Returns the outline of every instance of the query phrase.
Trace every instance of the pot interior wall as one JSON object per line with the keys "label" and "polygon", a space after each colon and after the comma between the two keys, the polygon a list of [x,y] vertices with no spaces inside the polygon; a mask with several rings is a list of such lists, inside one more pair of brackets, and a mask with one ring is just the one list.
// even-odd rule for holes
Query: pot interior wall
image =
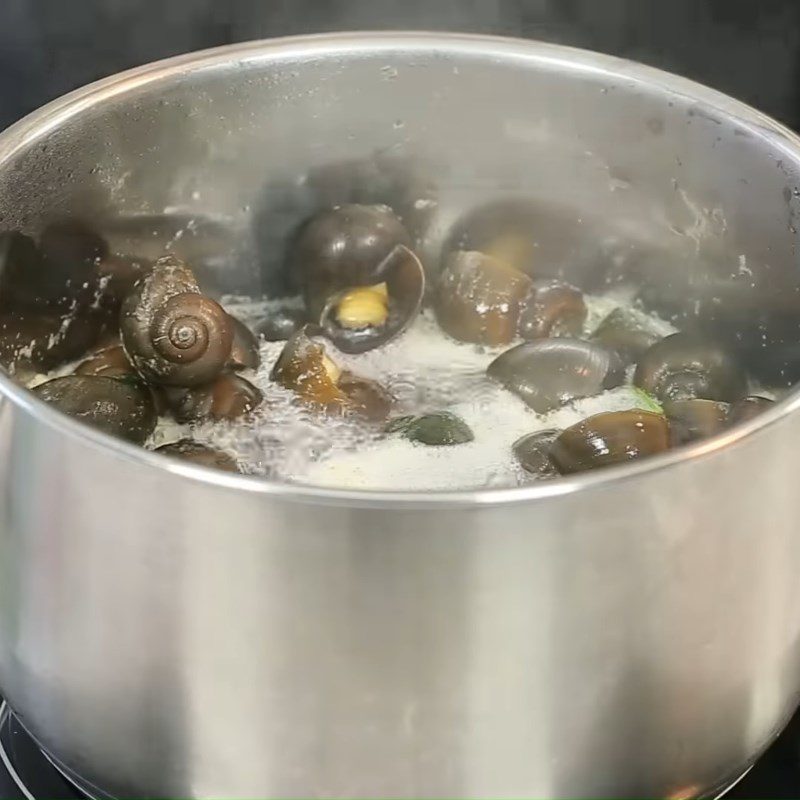
{"label": "pot interior wall", "polygon": [[351,201],[388,203],[400,211],[416,236],[428,269],[436,270],[443,249],[464,241],[464,232],[490,229],[526,241],[525,268],[539,276],[560,275],[589,290],[622,279],[639,283],[644,303],[665,315],[678,315],[682,326],[710,326],[731,340],[766,383],[781,384],[800,376],[795,218],[799,202],[797,167],[784,153],[785,140],[759,125],[757,116],[736,120],[737,105],[719,96],[707,105],[659,84],[626,74],[625,64],[581,55],[566,60],[561,50],[527,57],[510,45],[479,53],[457,42],[432,48],[375,39],[354,57],[347,40],[326,49],[288,47],[268,59],[256,53],[225,69],[212,69],[214,57],[192,69],[131,79],[79,106],[65,122],[16,137],[14,153],[0,152],[0,226],[35,233],[53,219],[72,215],[91,221],[119,252],[150,256],[171,250],[191,260],[206,285],[221,293],[291,293],[292,277],[283,270],[283,250],[292,230],[317,207]]}

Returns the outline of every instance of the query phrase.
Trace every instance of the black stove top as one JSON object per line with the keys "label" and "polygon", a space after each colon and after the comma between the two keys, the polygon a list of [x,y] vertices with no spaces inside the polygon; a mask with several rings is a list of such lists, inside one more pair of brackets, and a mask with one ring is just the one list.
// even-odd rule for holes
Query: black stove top
{"label": "black stove top", "polygon": [[[86,800],[86,796],[65,778],[39,749],[0,700],[0,800]],[[747,775],[724,796],[729,800],[787,800],[800,798],[800,711],[798,711],[786,729]]]}

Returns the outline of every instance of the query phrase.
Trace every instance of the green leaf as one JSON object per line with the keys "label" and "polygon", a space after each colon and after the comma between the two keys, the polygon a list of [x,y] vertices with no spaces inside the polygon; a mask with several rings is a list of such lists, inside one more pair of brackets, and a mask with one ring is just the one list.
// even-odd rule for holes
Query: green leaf
{"label": "green leaf", "polygon": [[664,413],[664,409],[656,398],[643,389],[634,386],[632,387],[637,400],[637,404],[644,410],[663,415]]}

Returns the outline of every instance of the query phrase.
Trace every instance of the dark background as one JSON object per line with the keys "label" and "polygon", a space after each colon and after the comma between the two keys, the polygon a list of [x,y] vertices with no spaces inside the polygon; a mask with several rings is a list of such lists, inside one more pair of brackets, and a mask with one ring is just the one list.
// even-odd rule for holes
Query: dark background
{"label": "dark background", "polygon": [[741,98],[800,129],[800,0],[0,0],[0,128],[50,99],[80,85],[122,69],[181,52],[248,39],[297,33],[352,29],[442,29],[487,32],[538,38],[586,47],[629,57],[687,75]]}

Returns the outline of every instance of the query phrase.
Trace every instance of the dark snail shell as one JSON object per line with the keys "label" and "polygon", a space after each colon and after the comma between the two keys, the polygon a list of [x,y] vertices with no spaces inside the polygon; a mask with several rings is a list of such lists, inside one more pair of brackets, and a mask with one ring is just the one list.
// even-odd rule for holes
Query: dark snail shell
{"label": "dark snail shell", "polygon": [[542,478],[551,477],[559,474],[550,457],[550,452],[553,442],[561,434],[561,430],[555,429],[549,429],[525,435],[516,441],[512,447],[515,456],[520,464],[527,472]]}
{"label": "dark snail shell", "polygon": [[460,418],[454,414],[444,411],[415,416],[405,416],[394,419],[386,427],[386,433],[398,433],[410,441],[430,446],[450,446],[467,443],[474,440],[474,434],[467,424]]}
{"label": "dark snail shell", "polygon": [[664,338],[652,346],[638,362],[634,376],[634,383],[662,401],[697,398],[727,402],[733,402],[745,396],[747,392],[748,382],[746,374],[733,356],[722,345],[707,338],[690,333],[677,333]]}
{"label": "dark snail shell", "polygon": [[331,295],[350,287],[371,286],[385,280],[375,273],[399,244],[410,248],[410,237],[399,219],[388,205],[372,205],[347,204],[318,212],[300,227],[290,246],[289,257],[290,269],[300,276],[307,309],[312,320],[318,320]]}
{"label": "dark snail shell", "polygon": [[126,381],[105,377],[82,375],[73,375],[53,379],[37,386],[33,391],[36,396],[65,413],[111,435],[141,445],[154,430],[157,417],[150,392],[139,381]]}
{"label": "dark snail shell", "polygon": [[152,263],[144,258],[114,254],[109,254],[99,259],[96,266],[100,282],[101,302],[104,307],[118,310],[125,298],[134,290],[136,282],[145,276],[152,267]]}
{"label": "dark snail shell", "polygon": [[530,340],[549,337],[577,337],[582,333],[587,311],[582,292],[578,289],[566,283],[555,281],[537,283],[520,312],[518,322],[518,333],[523,339]]}
{"label": "dark snail shell", "polygon": [[342,352],[353,354],[362,353],[382,345],[395,338],[407,328],[416,317],[420,309],[425,290],[425,276],[423,266],[415,254],[404,245],[397,245],[376,268],[373,282],[386,285],[386,297],[383,301],[385,318],[379,322],[370,322],[365,318],[363,324],[342,325],[337,317],[337,313],[344,299],[348,297],[357,301],[357,294],[368,295],[372,292],[368,287],[352,287],[333,294],[326,303],[320,315],[319,323],[325,334]]}
{"label": "dark snail shell", "polygon": [[201,294],[193,274],[185,264],[172,256],[166,256],[155,263],[151,272],[139,283],[122,305],[120,328],[124,347],[137,372],[149,381],[160,385],[190,387],[208,384],[220,374],[229,361],[234,334],[234,327],[230,317],[218,303]]}
{"label": "dark snail shell", "polygon": [[594,415],[567,429],[554,440],[549,455],[561,474],[568,474],[623,463],[667,450],[670,446],[669,424],[664,416],[650,412],[631,410],[630,411],[608,412]]}
{"label": "dark snail shell", "polygon": [[381,385],[374,381],[362,378],[346,371],[341,373],[337,386],[347,399],[345,410],[372,421],[378,421],[385,420],[389,415],[394,399]]}
{"label": "dark snail shell", "polygon": [[75,370],[75,375],[91,375],[107,377],[118,377],[136,375],[136,372],[130,362],[122,346],[118,345],[97,352],[81,363]]}
{"label": "dark snail shell", "polygon": [[230,420],[244,416],[254,410],[263,401],[263,395],[257,387],[242,377],[232,373],[224,373],[208,386],[186,388],[180,387],[165,387],[164,392],[168,407],[179,422],[199,421],[209,418],[216,420]]}
{"label": "dark snail shell", "polygon": [[435,301],[435,309],[438,323],[446,333],[458,340],[492,346],[508,344],[515,338],[521,304],[531,291],[533,284],[528,276],[483,253],[476,251],[455,251],[447,259],[439,279]]}
{"label": "dark snail shell", "polygon": [[251,329],[238,319],[229,314],[233,327],[233,341],[229,358],[228,367],[235,370],[242,369],[257,369],[260,363],[260,355],[258,342]]}
{"label": "dark snail shell", "polygon": [[529,406],[539,413],[545,413],[578,398],[592,396],[621,384],[624,379],[624,366],[616,353],[598,344],[574,339],[561,338],[539,340],[518,345],[498,356],[488,367],[487,374],[519,397]]}
{"label": "dark snail shell", "polygon": [[163,455],[200,465],[234,473],[240,472],[236,462],[232,457],[225,453],[189,439],[182,439],[162,446],[153,451]]}
{"label": "dark snail shell", "polygon": [[671,444],[675,446],[688,443],[709,437],[721,432],[727,428],[729,424],[730,404],[696,398],[694,399],[667,401],[663,403],[664,412],[670,424]]}
{"label": "dark snail shell", "polygon": [[268,342],[277,341],[287,341],[309,321],[307,312],[303,309],[298,309],[282,306],[269,313],[256,327],[256,333]]}
{"label": "dark snail shell", "polygon": [[743,398],[732,405],[730,409],[728,424],[733,425],[750,420],[758,416],[770,407],[774,405],[774,401],[765,397],[755,395],[751,395]]}
{"label": "dark snail shell", "polygon": [[621,308],[617,308],[605,317],[593,334],[592,339],[616,351],[626,363],[635,363],[652,346],[661,339],[659,335],[643,326],[635,316]]}
{"label": "dark snail shell", "polygon": [[71,315],[61,316],[57,314],[15,311],[0,314],[0,363],[10,371],[15,372],[21,368],[31,368],[43,371],[52,369],[85,353],[97,338],[99,331],[98,319],[85,315]]}
{"label": "dark snail shell", "polygon": [[32,307],[42,305],[63,309],[83,307],[96,302],[101,294],[100,277],[97,267],[100,260],[108,256],[109,250],[106,241],[86,223],[74,218],[49,224],[43,231],[38,245],[41,255],[41,268],[27,275],[22,284],[28,294],[26,302]]}

